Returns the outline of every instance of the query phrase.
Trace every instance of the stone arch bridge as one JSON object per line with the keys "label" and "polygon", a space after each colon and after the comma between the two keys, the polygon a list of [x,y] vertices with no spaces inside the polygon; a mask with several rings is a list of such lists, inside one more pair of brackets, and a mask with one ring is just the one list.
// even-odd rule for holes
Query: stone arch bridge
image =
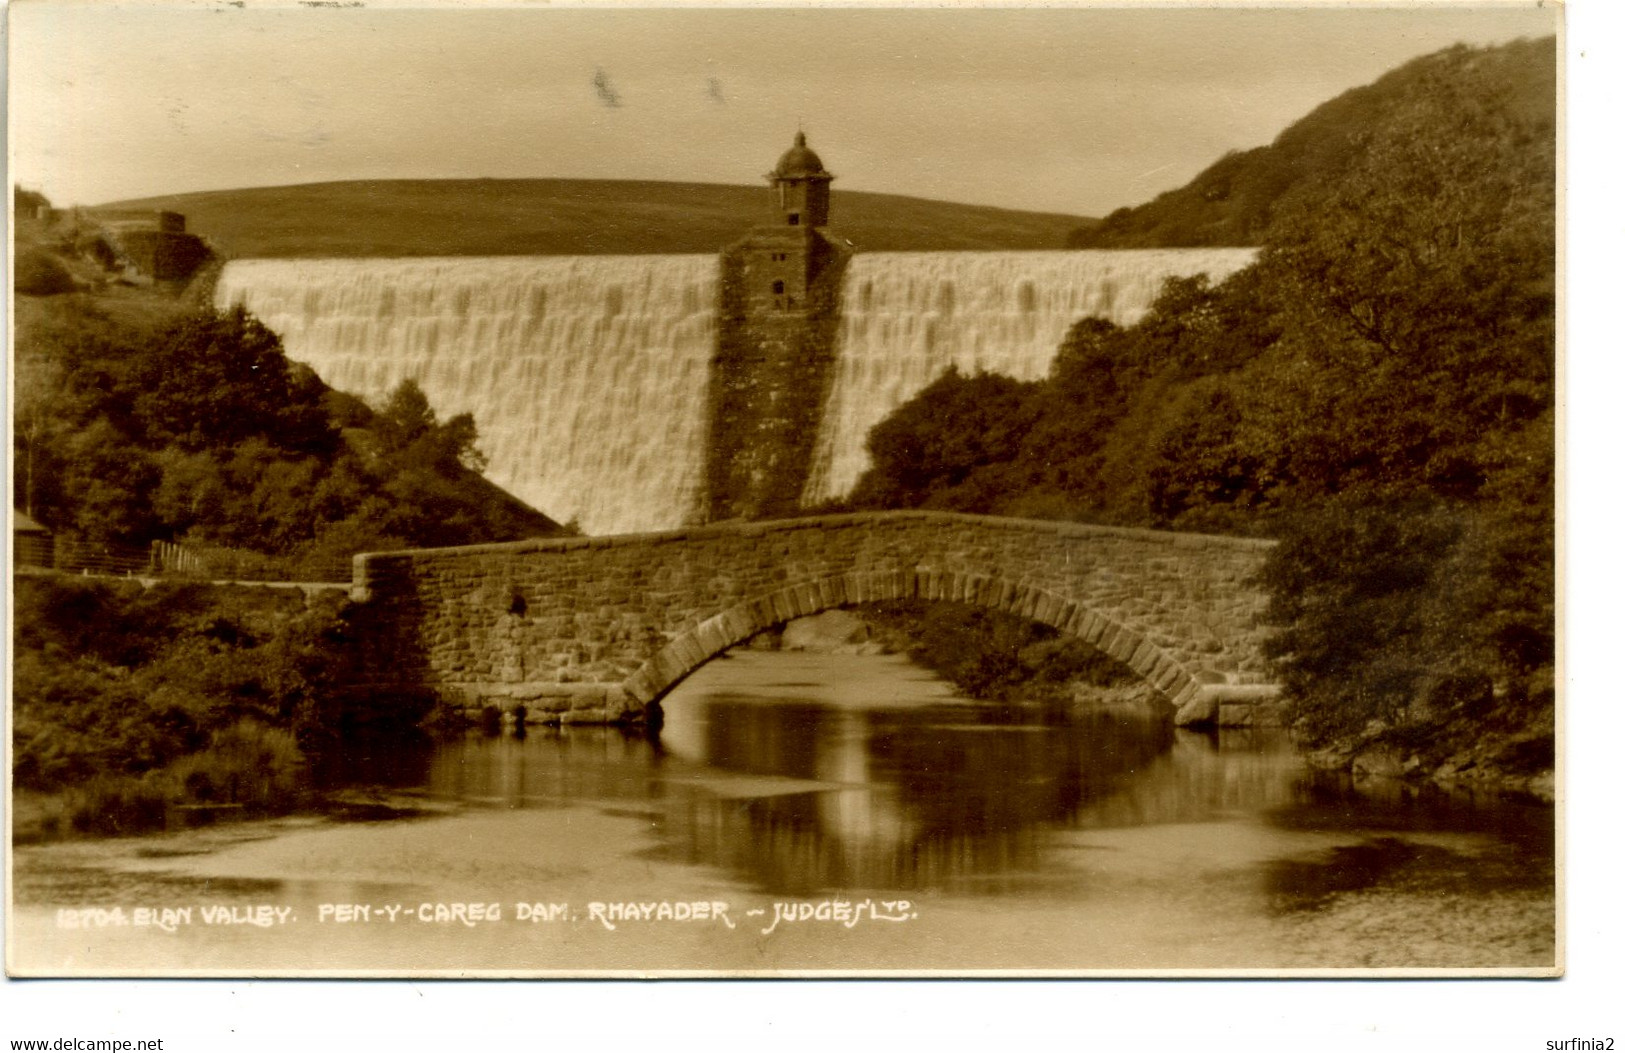
{"label": "stone arch bridge", "polygon": [[724,524],[653,534],[543,540],[358,555],[353,586],[364,643],[360,677],[376,686],[426,687],[442,698],[472,705],[523,706],[536,719],[586,723],[637,720],[688,674],[720,652],[788,619],[862,602],[911,598],[968,603],[1019,614],[1091,643],[1136,671],[1175,706],[1183,723],[1211,720],[1220,702],[1271,694],[1257,620],[1266,599],[1251,581],[1271,542],[1042,521],[909,511]]}

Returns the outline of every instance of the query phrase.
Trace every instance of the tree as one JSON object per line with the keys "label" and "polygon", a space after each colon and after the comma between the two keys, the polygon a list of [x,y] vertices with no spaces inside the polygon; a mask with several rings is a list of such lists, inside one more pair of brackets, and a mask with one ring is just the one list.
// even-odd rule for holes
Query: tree
{"label": "tree", "polygon": [[157,445],[174,444],[191,451],[227,447],[254,437],[262,439],[279,449],[299,453],[331,452],[338,437],[328,418],[322,396],[325,388],[309,371],[295,371],[284,355],[279,338],[239,305],[221,314],[208,309],[184,316],[157,332],[152,352],[142,359],[141,389],[135,402],[150,441]]}
{"label": "tree", "polygon": [[[1334,426],[1356,420],[1382,421],[1382,427],[1339,427],[1336,445],[1345,467],[1322,480],[1322,487],[1420,485],[1449,496],[1470,497],[1487,482],[1489,466],[1480,459],[1486,435],[1519,428],[1552,406],[1555,371],[1555,117],[1550,107],[1529,109],[1520,84],[1464,48],[1455,64],[1433,68],[1384,124],[1363,134],[1359,160],[1342,180],[1302,192],[1290,214],[1279,222],[1261,263],[1261,277],[1276,292],[1286,330],[1273,376],[1265,374],[1263,389],[1278,401],[1270,421],[1311,415]],[[1281,380],[1282,367],[1310,376],[1315,393]]]}
{"label": "tree", "polygon": [[478,431],[471,413],[457,414],[441,425],[426,395],[414,380],[406,377],[392,392],[373,418],[373,427],[381,455],[400,466],[423,468],[438,472],[455,474],[458,470],[483,471],[486,466],[485,456],[478,448]]}
{"label": "tree", "polygon": [[379,448],[387,454],[396,454],[405,450],[436,426],[436,415],[426,395],[416,381],[409,377],[401,381],[374,415],[373,426]]}
{"label": "tree", "polygon": [[127,438],[105,418],[97,418],[90,425],[63,439],[57,450],[58,463],[55,484],[65,498],[64,517],[56,524],[95,542],[142,543],[155,535],[156,520],[149,499],[159,480],[159,468],[150,452],[129,445]]}
{"label": "tree", "polygon": [[29,516],[37,516],[38,483],[52,469],[48,438],[53,434],[55,394],[63,385],[63,368],[59,362],[38,354],[18,355],[13,373],[13,421],[17,471],[15,498]]}
{"label": "tree", "polygon": [[981,373],[967,377],[952,368],[871,431],[867,443],[873,464],[854,490],[852,501],[862,507],[932,507],[985,512],[990,495],[965,486],[975,471],[1013,460],[1026,433],[1037,417],[1037,407],[1030,397],[1036,386],[994,374]]}

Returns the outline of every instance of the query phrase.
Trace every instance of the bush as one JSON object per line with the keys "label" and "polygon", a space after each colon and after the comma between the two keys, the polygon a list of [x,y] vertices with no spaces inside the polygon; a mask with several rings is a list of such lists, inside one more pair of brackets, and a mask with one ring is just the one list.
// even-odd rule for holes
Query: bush
{"label": "bush", "polygon": [[59,260],[49,253],[38,249],[20,249],[15,258],[14,289],[19,295],[36,296],[53,296],[76,291],[77,284],[69,271]]}
{"label": "bush", "polygon": [[241,721],[213,735],[206,750],[183,757],[159,773],[174,796],[187,802],[240,805],[261,811],[287,810],[295,799],[305,758],[292,733],[249,721]]}
{"label": "bush", "polygon": [[988,495],[963,488],[977,471],[1011,461],[1036,417],[1036,408],[1030,397],[1035,385],[1020,383],[1004,376],[982,373],[965,377],[952,368],[872,430],[866,442],[874,465],[859,482],[850,500],[857,507],[932,507],[985,513]]}
{"label": "bush", "polygon": [[202,817],[212,814],[207,808],[231,807],[251,816],[282,814],[296,806],[305,759],[290,733],[243,720],[211,736],[206,749],[180,757],[172,763],[139,776],[99,775],[68,790],[65,808],[71,825],[76,831],[105,835],[134,834],[169,827],[178,807],[203,806]]}

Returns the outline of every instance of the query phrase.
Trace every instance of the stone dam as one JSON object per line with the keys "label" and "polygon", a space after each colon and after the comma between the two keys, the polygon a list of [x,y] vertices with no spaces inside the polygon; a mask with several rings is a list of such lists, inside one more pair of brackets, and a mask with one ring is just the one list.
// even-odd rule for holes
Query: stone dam
{"label": "stone dam", "polygon": [[[736,515],[710,492],[725,473],[707,459],[733,442],[737,457],[772,444],[759,405],[719,418],[713,388],[731,331],[811,328],[806,316],[787,311],[765,322],[721,309],[723,260],[716,256],[276,260],[237,260],[226,265],[215,292],[220,306],[242,303],[282,337],[290,358],[307,363],[331,386],[373,398],[408,378],[418,381],[439,414],[473,413],[492,480],[560,522],[573,521],[590,535],[671,529]],[[947,370],[999,372],[1026,381],[1043,377],[1070,325],[1091,314],[1128,325],[1145,313],[1166,277],[1206,273],[1217,281],[1252,261],[1252,249],[1020,252],[856,253],[838,276],[827,347],[789,346],[781,354],[748,358],[744,368],[769,375],[761,405],[801,403],[781,441],[795,446],[799,461],[793,472],[741,462],[737,476],[788,475],[794,498],[807,505],[847,493],[867,465],[866,434],[876,423]]]}

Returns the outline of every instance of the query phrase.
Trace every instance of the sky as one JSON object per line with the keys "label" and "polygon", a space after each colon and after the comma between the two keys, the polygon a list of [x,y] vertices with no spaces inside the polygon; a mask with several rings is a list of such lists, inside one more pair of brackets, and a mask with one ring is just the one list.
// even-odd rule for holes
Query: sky
{"label": "sky", "polygon": [[10,26],[12,180],[67,206],[191,191],[350,179],[497,177],[621,178],[756,184],[801,127],[843,188],[1007,207],[1097,216],[1181,185],[1227,151],[1261,146],[1316,105],[1413,57],[1459,42],[1486,44],[1555,31],[1555,9],[1538,5],[1242,8],[675,8],[378,4],[112,3],[104,0],[16,0]]}

